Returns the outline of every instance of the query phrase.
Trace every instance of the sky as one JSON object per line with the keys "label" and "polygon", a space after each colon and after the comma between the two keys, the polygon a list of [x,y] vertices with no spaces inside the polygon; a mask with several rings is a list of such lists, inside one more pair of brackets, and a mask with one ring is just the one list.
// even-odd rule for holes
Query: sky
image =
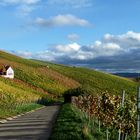
{"label": "sky", "polygon": [[17,55],[26,58],[32,59],[36,59],[69,65],[82,66],[108,72],[139,72],[140,68],[140,28],[139,24],[140,20],[140,0],[73,0],[75,1],[69,0],[0,0],[0,49]]}

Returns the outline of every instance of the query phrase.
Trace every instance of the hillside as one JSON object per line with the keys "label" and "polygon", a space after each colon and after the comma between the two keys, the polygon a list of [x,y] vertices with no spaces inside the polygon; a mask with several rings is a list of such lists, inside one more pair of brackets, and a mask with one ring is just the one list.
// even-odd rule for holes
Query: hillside
{"label": "hillside", "polygon": [[9,65],[14,69],[15,73],[15,77],[13,80],[7,79],[0,77],[0,118],[5,116],[7,115],[8,117],[10,110],[13,114],[13,112],[17,106],[21,106],[25,104],[41,102],[48,102],[54,100],[56,100],[56,96],[58,96],[65,92],[65,91],[69,89],[78,87],[79,83],[74,80],[48,68],[46,64],[44,64],[21,58],[14,55],[9,54],[5,52],[0,51],[0,66],[7,65]]}
{"label": "hillside", "polygon": [[48,91],[50,93],[56,94],[60,94],[64,92],[66,90],[70,88],[74,88],[78,86],[79,84],[75,81],[65,76],[64,75],[57,72],[53,71],[47,67],[47,65],[41,63],[35,62],[31,60],[24,59],[10,54],[2,52],[0,52],[0,64],[2,65],[6,64],[11,65],[14,69],[16,74],[14,75],[16,76],[15,78],[20,80],[26,83],[31,84],[31,85],[36,87],[41,88],[44,90]]}
{"label": "hillside", "polygon": [[110,94],[119,94],[123,91],[121,90],[126,90],[126,92],[132,94],[136,94],[137,84],[137,83],[132,81],[132,80],[125,78],[113,75],[106,73],[101,72],[86,68],[79,67],[63,66],[65,65],[54,64],[45,62],[41,62],[45,64],[46,64],[51,67],[51,69],[56,71],[75,80],[81,84],[83,88],[84,88],[89,91],[90,94],[94,94],[95,95],[100,94],[105,91],[109,91]]}
{"label": "hillside", "polygon": [[[61,65],[55,64],[50,63],[41,61],[24,59],[8,53],[1,51],[0,52],[0,66],[5,65],[9,65],[14,69],[15,73],[15,79],[13,80],[5,79],[1,77],[0,78],[0,107],[1,111],[11,109],[15,110],[14,109],[18,106],[25,104],[34,103],[42,101],[44,102],[49,101],[56,100],[56,98],[61,96],[65,91],[81,86],[85,89],[91,94],[96,94],[94,95],[100,94],[104,91],[109,91],[111,95],[112,94],[120,94],[123,89],[127,90],[128,93],[135,94],[136,90],[136,83],[132,81],[125,78],[122,78],[108,74],[103,73],[85,68],[80,68]],[[1,115],[4,112],[0,112]]]}

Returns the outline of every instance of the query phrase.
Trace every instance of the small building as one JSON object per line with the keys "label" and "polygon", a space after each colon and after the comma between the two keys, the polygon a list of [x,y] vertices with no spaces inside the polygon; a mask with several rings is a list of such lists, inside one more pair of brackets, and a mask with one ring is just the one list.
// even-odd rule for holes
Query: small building
{"label": "small building", "polygon": [[4,65],[4,67],[0,69],[0,75],[3,77],[13,79],[14,77],[14,71],[11,66],[6,65],[5,67]]}

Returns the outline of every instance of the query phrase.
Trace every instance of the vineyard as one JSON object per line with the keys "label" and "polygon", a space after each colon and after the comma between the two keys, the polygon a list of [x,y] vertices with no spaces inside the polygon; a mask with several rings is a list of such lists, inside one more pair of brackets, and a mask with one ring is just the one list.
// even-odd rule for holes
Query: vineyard
{"label": "vineyard", "polygon": [[22,108],[26,107],[27,108],[32,108],[33,104],[35,106],[33,107],[38,107],[38,103],[43,104],[48,104],[48,103],[56,101],[57,97],[57,96],[61,96],[65,91],[69,89],[78,87],[79,85],[80,84],[71,78],[65,76],[55,71],[54,71],[47,67],[47,64],[45,64],[31,60],[26,59],[1,51],[0,52],[0,66],[2,67],[5,65],[10,65],[14,70],[15,74],[15,78],[11,80],[0,77],[0,119],[6,118],[13,115],[16,115],[21,106],[21,110],[25,110]]}
{"label": "vineyard", "polygon": [[136,104],[136,97],[134,96],[127,96],[127,94],[124,98],[124,93],[122,97],[118,95],[111,95],[107,92],[105,92],[101,95],[103,96],[96,97],[91,95],[85,96],[72,97],[72,104],[81,110],[81,111],[86,113],[90,119],[94,120],[94,122],[98,122],[98,130],[101,131],[101,128],[105,128],[106,131],[104,132],[107,140],[124,140],[135,139],[134,137],[136,134],[136,117],[137,113]]}

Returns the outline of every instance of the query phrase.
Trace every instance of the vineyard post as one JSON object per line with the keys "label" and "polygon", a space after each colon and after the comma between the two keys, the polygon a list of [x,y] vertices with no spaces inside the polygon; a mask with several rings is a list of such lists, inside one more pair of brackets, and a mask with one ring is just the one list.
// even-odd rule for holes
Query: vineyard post
{"label": "vineyard post", "polygon": [[140,87],[138,87],[137,100],[137,125],[136,136],[136,140],[140,140]]}
{"label": "vineyard post", "polygon": [[[125,90],[123,90],[122,94],[122,98],[121,107],[125,106],[124,105],[125,95]],[[121,129],[119,129],[119,133],[118,140],[122,139],[121,138]]]}
{"label": "vineyard post", "polygon": [[124,106],[125,94],[125,90],[123,90],[122,101],[122,106],[121,104],[122,108]]}
{"label": "vineyard post", "polygon": [[99,133],[100,131],[100,125],[101,127],[99,115],[100,105],[100,96],[98,96],[98,117],[99,129]]}
{"label": "vineyard post", "polygon": [[107,127],[106,132],[106,134],[107,140],[109,140],[109,132]]}

